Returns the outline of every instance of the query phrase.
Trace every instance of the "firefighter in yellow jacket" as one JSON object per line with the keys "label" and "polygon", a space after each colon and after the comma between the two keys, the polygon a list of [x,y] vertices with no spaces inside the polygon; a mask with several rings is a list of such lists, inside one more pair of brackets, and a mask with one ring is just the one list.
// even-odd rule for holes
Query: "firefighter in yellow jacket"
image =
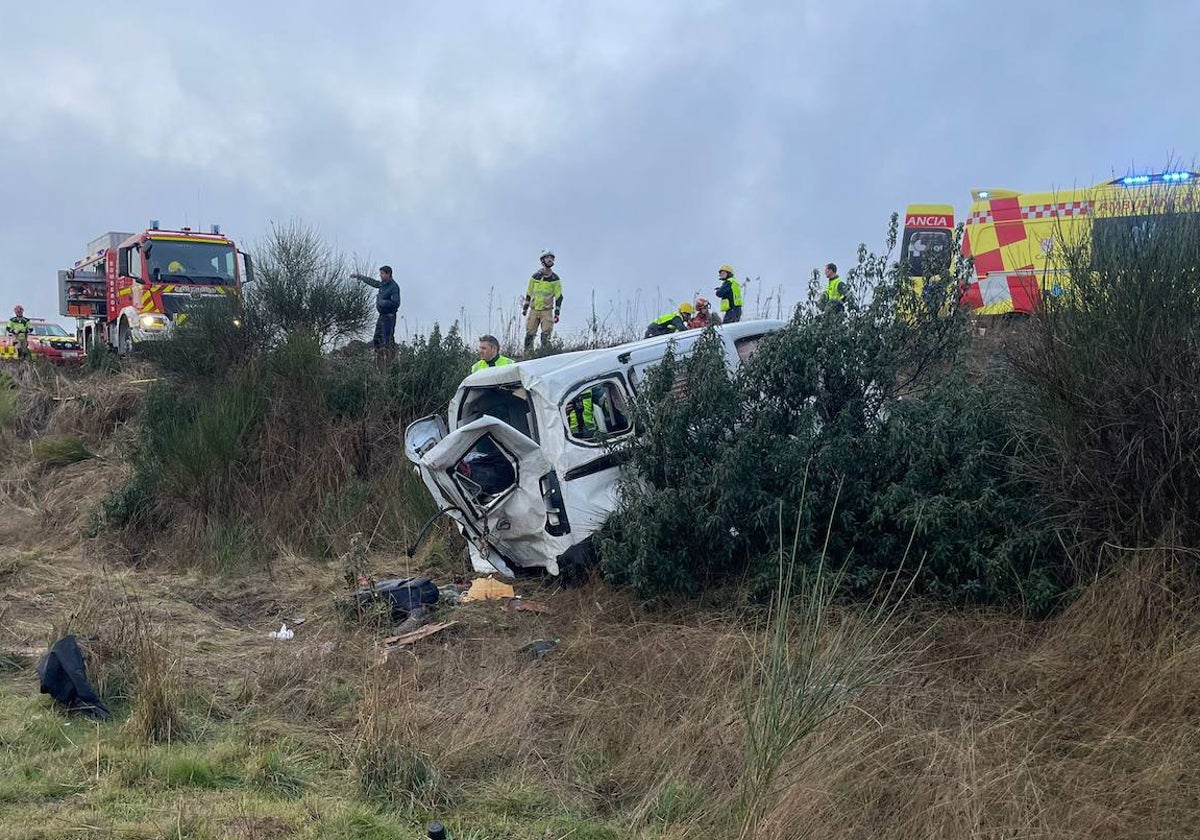
{"label": "firefighter in yellow jacket", "polygon": [[554,326],[559,320],[563,297],[561,279],[554,271],[555,255],[551,249],[542,250],[540,258],[542,268],[534,272],[529,281],[522,309],[522,315],[526,317],[526,335],[524,344],[525,354],[531,354],[535,337],[540,327],[542,347],[546,346],[552,334]]}
{"label": "firefighter in yellow jacket", "polygon": [[28,360],[30,356],[28,345],[28,338],[31,331],[30,319],[25,316],[23,306],[19,304],[14,306],[13,315],[7,322],[5,326],[5,333],[12,338],[16,357],[20,360]]}

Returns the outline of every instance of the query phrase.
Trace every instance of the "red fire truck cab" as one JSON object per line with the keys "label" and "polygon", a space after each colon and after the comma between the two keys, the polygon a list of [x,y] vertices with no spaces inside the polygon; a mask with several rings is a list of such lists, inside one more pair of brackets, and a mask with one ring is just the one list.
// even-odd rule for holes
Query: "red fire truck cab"
{"label": "red fire truck cab", "polygon": [[165,337],[195,306],[221,301],[230,303],[230,317],[235,317],[242,284],[253,279],[253,265],[249,255],[239,251],[234,242],[213,225],[209,233],[197,233],[186,227],[173,231],[160,229],[157,222],[152,222],[150,228],[138,234],[109,232],[89,243],[87,256],[75,262],[72,268],[58,272],[60,314],[76,319],[78,341],[86,348],[96,344],[113,348],[125,356],[138,342]]}

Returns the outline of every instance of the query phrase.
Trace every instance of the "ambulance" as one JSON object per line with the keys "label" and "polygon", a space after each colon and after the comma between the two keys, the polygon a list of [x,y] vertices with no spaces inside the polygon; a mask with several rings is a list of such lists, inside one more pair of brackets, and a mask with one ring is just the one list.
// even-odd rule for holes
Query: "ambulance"
{"label": "ambulance", "polygon": [[[1062,295],[1068,284],[1063,251],[1082,245],[1090,245],[1093,261],[1103,261],[1105,251],[1118,243],[1150,235],[1158,218],[1179,213],[1200,213],[1200,174],[1190,171],[1171,171],[1129,175],[1084,188],[1028,193],[1007,189],[972,189],[973,202],[964,221],[960,257],[973,259],[973,274],[958,291],[960,303],[979,315],[1001,315],[1033,312],[1043,298]],[[935,276],[951,264],[955,222],[954,206],[942,204],[913,204],[906,209],[900,256],[909,265],[916,292],[922,293],[923,277]]]}

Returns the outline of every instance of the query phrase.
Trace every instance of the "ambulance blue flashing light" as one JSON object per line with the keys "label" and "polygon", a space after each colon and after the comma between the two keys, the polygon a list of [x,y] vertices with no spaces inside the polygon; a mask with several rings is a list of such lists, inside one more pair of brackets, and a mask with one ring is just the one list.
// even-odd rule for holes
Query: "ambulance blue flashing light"
{"label": "ambulance blue flashing light", "polygon": [[1125,186],[1140,186],[1155,183],[1176,184],[1196,182],[1199,177],[1195,172],[1180,171],[1153,174],[1131,175],[1113,181],[1111,184]]}

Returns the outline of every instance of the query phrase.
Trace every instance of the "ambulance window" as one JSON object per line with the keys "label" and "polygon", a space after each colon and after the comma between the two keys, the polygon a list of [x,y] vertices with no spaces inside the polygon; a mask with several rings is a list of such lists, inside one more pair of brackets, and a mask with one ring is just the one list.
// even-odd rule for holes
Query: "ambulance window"
{"label": "ambulance window", "polygon": [[911,229],[904,232],[901,251],[901,261],[908,263],[911,276],[923,276],[935,274],[948,270],[950,261],[951,241],[950,231],[934,229]]}
{"label": "ambulance window", "polygon": [[585,445],[599,445],[629,433],[632,428],[629,409],[629,397],[620,379],[612,378],[588,384],[575,390],[562,404],[561,415],[569,439]]}

